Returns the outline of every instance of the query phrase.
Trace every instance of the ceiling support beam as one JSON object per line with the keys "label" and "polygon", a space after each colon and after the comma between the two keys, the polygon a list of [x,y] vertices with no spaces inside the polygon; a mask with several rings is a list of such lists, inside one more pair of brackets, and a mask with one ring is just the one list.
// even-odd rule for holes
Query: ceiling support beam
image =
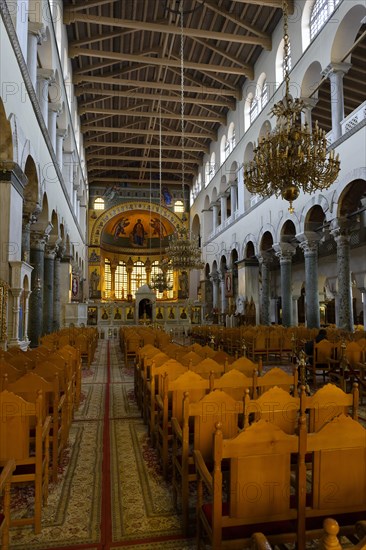
{"label": "ceiling support beam", "polygon": [[[142,168],[138,166],[134,167],[128,166],[112,166],[102,165],[100,166],[96,165],[92,165],[88,164],[88,172],[92,170],[100,170],[106,172],[110,171],[127,172],[141,172]],[[177,169],[170,168],[165,170],[166,173],[177,174],[182,174],[182,169]],[[152,173],[160,173],[160,168],[151,168],[148,166],[143,170]],[[184,172],[192,175],[196,175],[196,171],[187,167],[186,167]]]}
{"label": "ceiling support beam", "polygon": [[[180,68],[181,63],[180,60],[158,57],[150,57],[145,55],[131,54],[123,52],[117,52],[102,50],[95,50],[87,48],[82,48],[70,47],[68,53],[70,58],[75,58],[80,56],[100,59],[109,59],[123,62],[126,61],[136,63],[148,64],[166,67],[173,67]],[[184,64],[185,69],[226,74],[233,74],[238,76],[242,76],[245,74],[249,79],[253,79],[254,75],[254,68],[248,65],[243,65],[240,67],[230,67],[222,65],[210,64],[187,61]]]}
{"label": "ceiling support beam", "polygon": [[[283,5],[283,1],[281,0],[234,0],[235,2],[248,4],[247,3],[249,2],[251,4],[261,6],[267,6],[275,8],[279,8],[282,9]],[[288,0],[288,13],[293,15],[294,11],[294,0]]]}
{"label": "ceiling support beam", "polygon": [[[96,14],[81,13],[74,11],[72,5],[64,10],[64,23],[68,25],[77,21],[87,24],[95,24],[126,29],[132,29],[167,34],[180,35],[181,31],[179,26],[161,23],[151,23],[153,22],[131,20],[109,17],[100,16]],[[268,47],[268,38],[239,34],[224,33],[217,31],[186,27],[184,30],[184,36],[192,38],[196,37],[211,40],[223,41],[225,42],[264,46]],[[250,1],[251,3],[265,4],[269,2],[275,3],[275,7],[281,7],[283,0],[266,0],[262,3],[261,0]]]}
{"label": "ceiling support beam", "polygon": [[[142,162],[144,161],[154,163],[159,163],[159,157],[141,156],[129,156],[111,155],[90,153],[86,155],[88,161],[97,160],[113,160],[135,162]],[[182,164],[182,158],[162,158],[161,161],[163,163],[177,163]],[[185,157],[184,163],[191,164],[198,164],[202,161],[199,159],[193,159]]]}
{"label": "ceiling support beam", "polygon": [[[172,84],[160,82],[133,80],[119,78],[107,77],[93,76],[78,74],[73,76],[73,84],[81,84],[82,82],[113,85],[120,86],[125,86],[139,88],[143,88],[163,90],[181,92],[181,84]],[[232,90],[216,88],[211,86],[198,85],[194,86],[184,84],[185,93],[195,93],[207,95],[212,95],[226,97],[233,97],[236,99],[240,99],[241,92],[238,90]]]}
{"label": "ceiling support beam", "polygon": [[[173,151],[181,151],[183,147],[180,145],[169,146],[169,145],[150,144],[130,142],[123,143],[119,142],[106,142],[90,140],[84,140],[84,148],[97,147],[103,147],[123,149],[147,149],[152,150]],[[187,152],[199,152],[208,153],[210,148],[203,145],[201,146],[184,146],[184,149]]]}
{"label": "ceiling support beam", "polygon": [[[88,114],[100,114],[124,116],[129,116],[145,118],[154,118],[159,117],[159,111],[135,111],[119,109],[111,109],[99,107],[92,108],[86,107],[79,108],[79,115]],[[200,122],[205,122],[225,124],[226,120],[226,116],[216,116],[216,117],[201,115],[184,115],[185,121]],[[181,120],[181,114],[172,114],[164,112],[160,115],[167,120]]]}
{"label": "ceiling support beam", "polygon": [[[181,103],[181,97],[179,96],[156,94],[152,95],[147,93],[138,93],[134,90],[129,91],[109,90],[98,88],[85,88],[81,86],[78,86],[75,91],[75,96],[81,96],[85,94],[97,95],[109,97],[119,97],[135,99],[139,99],[153,101],[157,100],[166,102]],[[202,105],[226,107],[232,110],[235,110],[235,103],[222,99],[214,99],[216,98],[208,99],[204,98],[200,99],[190,97],[185,94],[184,99],[184,104],[194,104],[200,106]],[[84,107],[83,103],[79,103],[80,108]]]}
{"label": "ceiling support beam", "polygon": [[[85,132],[89,131],[107,133],[116,133],[138,135],[151,135],[151,130],[132,128],[95,126],[86,124],[81,124],[81,131]],[[207,140],[206,139],[216,140],[216,132],[205,131],[205,133],[191,132],[185,131],[185,138],[188,139],[191,137]],[[167,137],[181,137],[181,132],[171,131],[162,131],[162,136]]]}

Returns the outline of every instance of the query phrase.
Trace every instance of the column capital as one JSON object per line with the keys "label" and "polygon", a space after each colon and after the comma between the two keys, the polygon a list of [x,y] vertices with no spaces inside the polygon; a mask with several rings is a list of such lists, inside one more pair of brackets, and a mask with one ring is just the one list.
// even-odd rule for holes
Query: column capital
{"label": "column capital", "polygon": [[341,62],[339,63],[333,62],[335,63],[331,63],[322,71],[321,75],[329,79],[332,75],[337,74],[342,74],[342,76],[348,72],[352,66],[352,64],[348,63]]}
{"label": "column capital", "polygon": [[31,249],[35,250],[39,250],[44,252],[46,244],[48,240],[49,236],[48,234],[42,231],[31,231],[30,240]]}
{"label": "column capital", "polygon": [[218,284],[220,280],[220,275],[218,271],[216,271],[209,274],[209,279],[214,283]]}
{"label": "column capital", "polygon": [[53,69],[37,68],[37,79],[40,80],[44,80],[49,82],[53,82],[55,79],[55,72]]}
{"label": "column capital", "polygon": [[268,265],[273,262],[273,255],[269,252],[262,252],[256,256],[260,265],[265,264],[263,265]]}
{"label": "column capital", "polygon": [[350,236],[350,220],[344,217],[340,218],[336,218],[331,222],[330,231],[331,234],[337,243],[341,240],[347,239],[349,242]]}
{"label": "column capital", "polygon": [[46,243],[45,250],[45,259],[49,259],[54,260],[56,256],[57,252],[57,245],[47,244]]}
{"label": "column capital", "polygon": [[291,262],[292,258],[296,251],[296,246],[293,245],[289,243],[283,242],[279,242],[281,243],[276,243],[272,245],[273,250],[274,250],[276,255],[280,260],[280,262]]}
{"label": "column capital", "polygon": [[42,23],[29,21],[28,24],[28,33],[34,36],[36,36],[38,45],[39,45],[43,44],[41,43],[46,40],[46,29],[44,24]]}
{"label": "column capital", "polygon": [[56,136],[61,139],[65,139],[66,138],[68,134],[67,129],[59,128],[56,131]]}
{"label": "column capital", "polygon": [[300,244],[300,248],[302,249],[304,253],[316,253],[318,249],[318,245],[321,239],[321,235],[315,232],[309,231],[305,231],[305,232],[297,234],[296,237]]}
{"label": "column capital", "polygon": [[308,97],[303,97],[299,98],[301,99],[306,109],[311,110],[316,106],[319,100],[318,98]]}

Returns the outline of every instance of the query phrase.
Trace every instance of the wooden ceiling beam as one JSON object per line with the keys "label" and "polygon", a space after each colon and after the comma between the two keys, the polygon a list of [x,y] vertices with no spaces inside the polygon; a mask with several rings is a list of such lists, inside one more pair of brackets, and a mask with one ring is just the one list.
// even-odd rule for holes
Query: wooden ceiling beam
{"label": "wooden ceiling beam", "polygon": [[[106,172],[110,171],[114,171],[123,172],[121,171],[130,172],[139,172],[142,168],[138,166],[134,167],[130,166],[126,166],[120,165],[122,166],[94,165],[88,165],[88,171],[100,170]],[[165,168],[165,173],[178,174],[182,175],[182,169],[168,168],[170,169]],[[145,171],[153,173],[160,173],[160,168],[151,168],[149,167],[144,169]],[[186,167],[184,172],[192,175],[196,175],[196,171],[187,167]]]}
{"label": "wooden ceiling beam", "polygon": [[[159,163],[159,157],[143,156],[113,155],[89,153],[86,155],[87,161],[98,160],[112,160],[134,162],[142,162],[144,161],[152,163]],[[180,158],[162,158],[160,162],[165,163],[182,164],[182,159]],[[200,159],[194,159],[185,157],[184,164],[194,164],[198,165],[201,161]]]}
{"label": "wooden ceiling beam", "polygon": [[[181,97],[177,95],[177,96],[166,95],[160,94],[138,93],[134,90],[129,91],[107,90],[100,88],[84,88],[81,86],[77,86],[75,90],[75,96],[81,96],[85,94],[97,95],[111,97],[120,97],[134,99],[140,99],[152,101],[160,101],[177,103],[181,103]],[[235,103],[224,99],[208,99],[204,98],[198,99],[195,97],[190,97],[185,94],[184,99],[184,103],[189,104],[215,106],[225,107],[234,110],[235,108]],[[83,108],[83,101],[78,105]]]}
{"label": "wooden ceiling beam", "polygon": [[[181,31],[180,26],[161,23],[155,23],[138,20],[132,20],[101,16],[78,12],[73,10],[73,6],[70,6],[64,10],[64,23],[67,25],[77,22],[88,24],[92,23],[105,26],[114,27],[167,34],[180,35]],[[196,28],[185,27],[183,35],[192,38],[197,37],[212,40],[240,43],[241,44],[257,45],[268,48],[268,39],[264,37],[235,34]],[[275,2],[277,7],[281,4],[282,0],[264,0],[264,4],[267,2]],[[260,3],[262,0],[258,0],[254,3]]]}
{"label": "wooden ceiling beam", "polygon": [[[92,76],[79,74],[73,75],[73,84],[81,84],[82,82],[113,85],[120,86],[126,86],[138,88],[143,88],[174,91],[181,93],[181,84],[173,84],[162,82],[145,81],[124,79],[111,77]],[[236,99],[240,99],[240,92],[236,90],[221,89],[210,86],[199,85],[195,86],[185,85],[184,89],[186,93],[194,93],[227,97],[233,97]]]}
{"label": "wooden ceiling beam", "polygon": [[79,2],[75,2],[72,6],[72,10],[77,12],[78,11],[84,9],[88,9],[100,6],[107,4],[111,4],[120,0],[88,0],[87,4],[84,0],[83,0]]}
{"label": "wooden ceiling beam", "polygon": [[[119,142],[106,142],[91,140],[84,140],[84,148],[97,147],[106,147],[122,149],[148,149],[152,150],[173,151],[181,151],[183,148],[181,145],[168,145],[150,144],[130,142],[123,143]],[[203,145],[201,146],[184,146],[184,151],[191,152],[201,152],[205,153],[209,152],[209,147]]]}
{"label": "wooden ceiling beam", "polygon": [[[118,178],[100,177],[102,178],[94,177],[90,177],[88,181],[91,183],[99,183],[102,185],[106,185],[111,183],[120,184],[124,183],[139,184],[145,184],[150,187],[150,179],[144,179],[126,178],[124,179]],[[177,179],[178,180],[164,179],[162,178],[161,182],[163,186],[164,185],[180,185],[181,182]]]}
{"label": "wooden ceiling beam", "polygon": [[[248,3],[259,6],[265,6],[282,9],[283,5],[283,0],[234,0],[235,2],[248,4]],[[294,0],[287,0],[288,6],[288,12],[289,14],[293,14],[294,10]]]}
{"label": "wooden ceiling beam", "polygon": [[85,37],[82,39],[76,40],[72,40],[68,43],[70,48],[70,46],[77,47],[82,46],[87,44],[91,44],[99,42],[106,40],[117,38],[137,31],[133,30],[126,30],[124,31],[117,31],[100,35],[94,35],[89,37]]}
{"label": "wooden ceiling beam", "polygon": [[[79,108],[79,115],[88,114],[100,114],[124,116],[130,116],[144,118],[154,118],[159,117],[159,112],[149,111],[137,111],[117,109],[111,109],[99,107],[92,108],[86,107]],[[201,115],[184,115],[185,121],[200,122],[204,122],[225,124],[226,120],[226,116],[216,116],[216,117]],[[173,120],[181,120],[181,114],[172,114],[163,112],[161,116],[166,119]]]}
{"label": "wooden ceiling beam", "polygon": [[207,0],[203,0],[207,8],[212,11],[224,17],[228,20],[234,23],[240,27],[262,38],[263,39],[262,46],[265,50],[272,50],[272,41],[271,36],[252,25],[250,25],[243,20],[242,20],[223,8],[222,6],[219,7],[216,3]]}
{"label": "wooden ceiling beam", "polygon": [[[126,61],[136,63],[150,64],[164,67],[168,66],[180,68],[181,61],[167,58],[157,57],[149,57],[144,55],[130,54],[123,52],[117,52],[102,50],[95,50],[87,48],[82,48],[70,47],[68,53],[70,58],[83,57],[87,57],[101,59],[108,59],[122,62]],[[254,75],[254,68],[248,65],[243,65],[240,67],[230,67],[222,65],[199,63],[189,61],[185,61],[184,66],[186,69],[209,72],[235,75],[240,76],[246,75],[250,79],[252,79]]]}
{"label": "wooden ceiling beam", "polygon": [[[81,132],[87,132],[89,131],[107,133],[116,133],[138,135],[151,135],[152,131],[143,129],[131,128],[114,127],[94,126],[91,124],[81,124]],[[185,131],[185,138],[189,140],[189,137],[207,140],[206,139],[216,140],[216,132],[211,132],[206,130],[204,133],[193,132],[189,132]],[[181,131],[172,131],[162,131],[162,136],[167,137],[181,137]]]}

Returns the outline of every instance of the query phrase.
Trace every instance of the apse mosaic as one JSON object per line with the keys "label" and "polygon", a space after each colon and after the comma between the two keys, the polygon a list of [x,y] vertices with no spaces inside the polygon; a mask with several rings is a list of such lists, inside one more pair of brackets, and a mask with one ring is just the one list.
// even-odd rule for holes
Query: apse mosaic
{"label": "apse mosaic", "polygon": [[166,247],[168,244],[168,237],[173,233],[174,228],[170,221],[154,212],[136,211],[129,211],[120,213],[107,222],[102,232],[101,240],[101,244],[126,248],[130,247],[135,248],[159,249],[161,246]]}

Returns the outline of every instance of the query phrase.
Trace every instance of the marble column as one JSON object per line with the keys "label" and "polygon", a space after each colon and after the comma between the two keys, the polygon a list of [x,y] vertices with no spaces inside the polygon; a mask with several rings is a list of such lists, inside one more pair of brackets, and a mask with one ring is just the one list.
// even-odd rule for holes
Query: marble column
{"label": "marble column", "polygon": [[272,258],[268,255],[260,255],[259,259],[261,270],[261,296],[260,319],[260,323],[263,325],[268,326],[271,324],[270,319],[270,263],[272,262]]}
{"label": "marble column", "polygon": [[318,247],[319,237],[316,235],[309,235],[308,233],[304,233],[295,237],[300,241],[300,246],[304,253],[305,265],[305,308],[306,326],[309,328],[320,328],[320,322],[319,294],[318,289]]}
{"label": "marble column", "polygon": [[44,258],[44,293],[43,316],[43,334],[48,334],[53,331],[54,319],[54,289],[55,267],[55,262],[56,250],[54,246],[47,246],[46,244]]}
{"label": "marble column", "polygon": [[67,136],[67,130],[65,129],[57,129],[56,134],[56,158],[60,168],[62,171],[63,165],[63,146],[64,140]]}
{"label": "marble column", "polygon": [[13,314],[12,319],[12,336],[9,342],[9,346],[15,346],[19,345],[19,334],[20,312],[20,301],[22,293],[22,288],[12,288],[10,289],[13,299],[13,305],[12,310]]}
{"label": "marble column", "polygon": [[236,181],[232,181],[230,187],[230,192],[231,210],[231,215],[233,216],[234,213],[237,209],[237,181],[235,180]]}
{"label": "marble column", "polygon": [[220,197],[221,215],[221,225],[222,223],[223,225],[227,218],[227,199],[226,194],[222,194]]}
{"label": "marble column", "polygon": [[21,257],[22,261],[29,263],[30,257],[30,239],[31,231],[32,217],[27,214],[23,215],[22,234],[22,248]]}
{"label": "marble column", "polygon": [[37,69],[37,95],[40,107],[44,120],[46,126],[48,129],[48,91],[50,83],[54,80],[54,70],[50,69]]}
{"label": "marble column", "polygon": [[33,85],[33,88],[36,89],[37,79],[37,46],[42,44],[46,37],[45,26],[41,23],[28,21],[28,34],[27,57],[27,63],[29,75]]}
{"label": "marble column", "polygon": [[215,203],[212,205],[213,219],[213,231],[216,231],[218,226],[218,213],[219,207],[217,203]]}
{"label": "marble column", "polygon": [[220,280],[221,300],[221,313],[223,314],[227,313],[227,301],[225,283],[225,271],[222,271],[220,275]]}
{"label": "marble column", "polygon": [[350,243],[349,220],[334,220],[334,225],[331,231],[337,245],[337,263],[338,285],[338,302],[339,306],[337,327],[341,329],[353,332],[354,328],[353,315],[352,290],[351,285],[350,258]]}
{"label": "marble column", "polygon": [[351,64],[347,63],[330,63],[322,73],[323,76],[330,79],[331,97],[332,131],[333,142],[340,138],[342,134],[341,123],[344,117],[344,101],[343,78],[351,67]]}
{"label": "marble column", "polygon": [[50,138],[55,154],[57,149],[56,146],[57,118],[61,112],[62,108],[61,104],[57,103],[48,103],[48,123],[47,125]]}
{"label": "marble column", "polygon": [[304,103],[304,110],[302,113],[302,122],[307,124],[311,132],[312,130],[312,111],[317,104],[318,102],[318,98],[312,98],[306,97],[308,98],[302,98],[302,99]]}
{"label": "marble column", "polygon": [[218,272],[214,272],[210,274],[210,278],[212,282],[212,290],[213,292],[212,297],[212,306],[214,310],[218,310],[219,287],[220,279],[219,274]]}
{"label": "marble column", "polygon": [[295,251],[295,247],[287,243],[278,243],[273,245],[273,247],[280,262],[281,293],[282,321],[282,325],[288,327],[292,326],[292,310],[293,306],[292,301],[292,257]]}
{"label": "marble column", "polygon": [[54,332],[60,330],[61,310],[61,264],[62,252],[58,249],[54,262],[54,288],[53,299],[54,297],[53,306],[53,326],[52,331]]}
{"label": "marble column", "polygon": [[29,321],[28,332],[31,343],[31,347],[35,347],[39,344],[39,340],[43,332],[43,310],[44,280],[44,258],[45,246],[47,237],[43,233],[35,232],[31,232],[30,255],[30,264],[33,268],[31,279],[31,292],[29,303]]}
{"label": "marble column", "polygon": [[24,309],[23,314],[24,318],[23,322],[24,330],[23,339],[25,342],[29,342],[28,332],[29,316],[29,300],[31,293],[31,291],[27,290],[23,290],[24,302]]}

